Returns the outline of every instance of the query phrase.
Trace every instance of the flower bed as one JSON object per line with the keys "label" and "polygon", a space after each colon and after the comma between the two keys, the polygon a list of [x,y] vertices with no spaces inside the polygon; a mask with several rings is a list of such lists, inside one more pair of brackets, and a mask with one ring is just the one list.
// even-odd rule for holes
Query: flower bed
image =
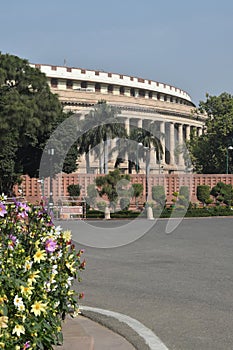
{"label": "flower bed", "polygon": [[80,273],[85,267],[85,260],[81,262],[82,250],[76,252],[75,247],[71,242],[71,233],[54,226],[51,217],[42,206],[37,207],[16,201],[12,204],[6,204],[2,195],[0,199],[0,266],[1,270],[0,279],[0,348],[8,350],[44,349],[48,350],[53,349],[53,345],[58,345],[62,343],[62,321],[70,310],[76,311],[78,304],[78,300],[84,295],[76,292],[71,288],[74,278],[81,282]]}

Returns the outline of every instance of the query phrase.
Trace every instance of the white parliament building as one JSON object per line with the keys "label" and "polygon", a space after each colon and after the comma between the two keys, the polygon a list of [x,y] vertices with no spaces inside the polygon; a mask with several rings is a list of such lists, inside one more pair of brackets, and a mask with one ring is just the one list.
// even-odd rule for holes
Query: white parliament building
{"label": "white parliament building", "polygon": [[[175,151],[178,146],[182,147],[190,138],[191,133],[198,135],[203,133],[205,120],[205,116],[199,115],[195,112],[195,106],[188,93],[177,87],[164,83],[132,76],[96,70],[92,70],[62,66],[56,66],[41,64],[31,64],[31,66],[38,68],[45,74],[52,92],[57,94],[62,104],[65,111],[71,111],[75,113],[82,119],[101,100],[105,100],[108,104],[118,107],[121,112],[118,116],[123,119],[127,132],[129,133],[131,124],[146,129],[149,124],[155,123],[161,135],[166,135],[160,140],[163,149],[162,158],[159,162],[155,154],[150,155],[151,162],[150,169],[151,174],[161,173],[169,174],[179,172],[185,172],[193,170],[188,168],[187,163],[182,153],[178,154]],[[91,166],[91,172],[95,174],[99,174],[99,166],[97,161],[93,159]],[[83,156],[77,172],[85,173],[85,159]],[[113,163],[110,158],[108,167],[109,171],[113,167]],[[127,171],[127,166],[123,164],[122,171]]]}

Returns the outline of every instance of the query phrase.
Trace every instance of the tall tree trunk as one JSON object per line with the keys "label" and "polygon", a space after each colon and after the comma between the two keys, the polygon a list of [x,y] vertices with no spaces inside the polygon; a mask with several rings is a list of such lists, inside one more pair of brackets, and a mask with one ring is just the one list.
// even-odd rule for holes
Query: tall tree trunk
{"label": "tall tree trunk", "polygon": [[100,174],[103,174],[104,173],[103,160],[103,145],[102,141],[99,145],[99,168]]}
{"label": "tall tree trunk", "polygon": [[85,153],[86,167],[86,172],[87,174],[90,173],[90,155],[88,151],[87,153]]}
{"label": "tall tree trunk", "polygon": [[108,147],[109,141],[107,137],[107,140],[104,141],[104,174],[108,174]]}

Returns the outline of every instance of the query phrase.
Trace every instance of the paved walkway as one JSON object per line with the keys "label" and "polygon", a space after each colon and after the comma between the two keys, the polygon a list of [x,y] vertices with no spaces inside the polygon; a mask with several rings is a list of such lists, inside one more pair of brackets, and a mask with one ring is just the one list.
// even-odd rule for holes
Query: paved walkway
{"label": "paved walkway", "polygon": [[55,350],[115,350],[135,350],[135,348],[124,338],[103,326],[87,318],[80,315],[75,318],[67,318],[63,326],[63,330],[64,342],[62,346],[54,347]]}

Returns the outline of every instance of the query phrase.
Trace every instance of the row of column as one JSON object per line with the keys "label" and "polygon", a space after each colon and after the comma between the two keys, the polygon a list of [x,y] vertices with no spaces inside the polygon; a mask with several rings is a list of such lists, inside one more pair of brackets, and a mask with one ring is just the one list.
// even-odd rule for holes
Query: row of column
{"label": "row of column", "polygon": [[[186,141],[190,140],[191,131],[195,136],[201,136],[203,132],[203,128],[198,126],[194,126],[182,123],[175,122],[169,121],[156,121],[154,122],[150,120],[140,119],[134,119],[132,125],[136,126],[139,128],[143,128],[143,123],[147,122],[148,124],[155,123],[159,123],[158,131],[161,136],[160,140],[163,151],[161,155],[161,161],[160,159],[161,164],[165,164],[174,165],[175,163],[180,166],[184,166],[184,152],[181,152],[182,148]],[[125,127],[129,135],[130,132],[130,118],[125,118]],[[169,161],[168,163],[166,155],[169,151]],[[179,146],[179,151],[178,151],[175,158],[175,151]],[[149,130],[148,126],[145,125],[145,129]]]}

